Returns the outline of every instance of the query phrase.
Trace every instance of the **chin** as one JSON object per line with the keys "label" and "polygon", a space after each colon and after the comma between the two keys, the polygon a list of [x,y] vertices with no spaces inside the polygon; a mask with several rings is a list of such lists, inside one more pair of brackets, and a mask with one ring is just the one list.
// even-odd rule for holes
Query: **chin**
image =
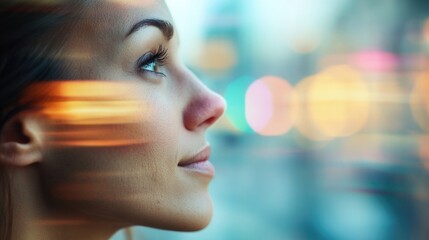
{"label": "chin", "polygon": [[203,229],[207,227],[211,221],[213,213],[212,215],[212,209],[210,212],[203,215],[196,217],[198,218],[189,219],[189,221],[184,225],[182,229],[178,229],[178,231],[189,231],[189,232],[202,230]]}
{"label": "chin", "polygon": [[203,204],[193,205],[192,207],[188,207],[180,209],[180,212],[175,211],[175,213],[172,212],[163,217],[158,223],[158,224],[150,226],[151,227],[159,228],[167,230],[180,231],[187,232],[198,231],[203,229],[208,226],[211,221],[213,214],[213,206],[211,201],[208,201]]}
{"label": "chin", "polygon": [[211,204],[210,202],[210,206],[209,206],[204,209],[194,209],[190,214],[186,214],[186,216],[180,216],[174,223],[169,226],[164,226],[168,228],[167,229],[176,231],[191,232],[202,230],[210,224],[213,214],[213,208]]}
{"label": "chin", "polygon": [[203,229],[207,227],[211,221],[211,216],[210,216],[203,219],[187,219],[183,220],[183,222],[179,224],[176,223],[173,227],[172,225],[171,228],[166,228],[164,229],[176,231],[191,232],[198,231]]}

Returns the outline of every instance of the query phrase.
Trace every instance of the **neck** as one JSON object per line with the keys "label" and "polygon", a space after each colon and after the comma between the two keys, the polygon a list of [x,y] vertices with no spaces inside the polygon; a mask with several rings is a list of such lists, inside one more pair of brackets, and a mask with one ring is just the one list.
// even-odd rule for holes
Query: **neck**
{"label": "neck", "polygon": [[11,169],[12,206],[13,210],[12,236],[12,240],[49,240],[54,239],[71,240],[77,239],[106,240],[116,231],[121,227],[119,225],[111,222],[91,219],[89,217],[64,211],[55,210],[44,201],[36,170],[30,166],[25,169]]}

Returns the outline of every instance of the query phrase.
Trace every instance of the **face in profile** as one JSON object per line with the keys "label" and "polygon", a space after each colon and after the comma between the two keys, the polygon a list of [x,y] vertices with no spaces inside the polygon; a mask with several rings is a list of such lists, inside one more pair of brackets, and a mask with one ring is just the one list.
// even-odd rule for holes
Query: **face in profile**
{"label": "face in profile", "polygon": [[208,190],[208,186],[214,174],[214,169],[209,162],[210,146],[205,137],[206,131],[224,112],[224,102],[222,98],[208,89],[184,66],[178,55],[179,39],[169,12],[164,2],[159,0],[132,0],[122,1],[110,0],[106,1],[90,1],[79,18],[66,26],[67,34],[65,43],[59,58],[65,64],[67,77],[75,80],[50,83],[50,99],[42,104],[38,113],[42,123],[40,142],[41,159],[39,164],[41,180],[47,201],[56,208],[68,210],[91,219],[110,220],[124,226],[132,224],[186,231],[201,229],[209,223],[212,213],[212,205]]}

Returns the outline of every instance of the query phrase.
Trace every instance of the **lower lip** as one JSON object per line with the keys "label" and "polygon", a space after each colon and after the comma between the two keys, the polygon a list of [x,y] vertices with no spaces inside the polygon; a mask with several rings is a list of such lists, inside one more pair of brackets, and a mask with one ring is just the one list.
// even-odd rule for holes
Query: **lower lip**
{"label": "lower lip", "polygon": [[208,177],[213,178],[215,174],[215,169],[213,165],[213,164],[208,161],[201,161],[199,162],[194,163],[184,166],[180,166],[183,168],[194,173],[196,173],[204,175]]}

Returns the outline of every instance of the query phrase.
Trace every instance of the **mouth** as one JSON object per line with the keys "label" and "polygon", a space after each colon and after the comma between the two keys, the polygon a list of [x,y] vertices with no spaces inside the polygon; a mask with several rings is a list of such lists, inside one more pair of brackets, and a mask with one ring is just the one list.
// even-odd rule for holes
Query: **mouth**
{"label": "mouth", "polygon": [[206,146],[202,150],[188,158],[186,158],[179,162],[178,167],[182,168],[193,173],[201,174],[211,178],[213,178],[215,170],[213,165],[209,162],[210,152],[211,154],[211,149],[210,145]]}

